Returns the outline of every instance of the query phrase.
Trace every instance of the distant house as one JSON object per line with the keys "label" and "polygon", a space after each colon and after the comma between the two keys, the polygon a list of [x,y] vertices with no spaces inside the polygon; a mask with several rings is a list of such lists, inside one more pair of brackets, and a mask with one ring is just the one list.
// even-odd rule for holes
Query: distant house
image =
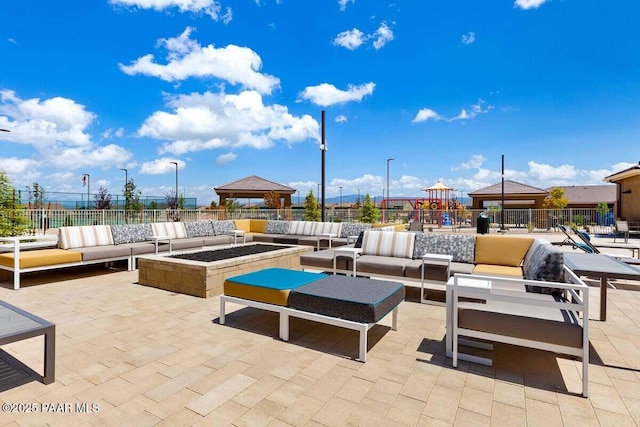
{"label": "distant house", "polygon": [[615,189],[616,206],[614,211],[616,218],[626,219],[628,221],[640,221],[640,163],[627,169],[605,177],[604,181],[616,184]]}
{"label": "distant house", "polygon": [[548,187],[549,191],[554,188],[562,188],[565,192],[565,196],[569,202],[566,208],[595,208],[599,203],[603,202],[607,203],[610,209],[614,208],[616,200],[615,192],[616,188],[614,185],[603,185],[564,186]]}
{"label": "distant house", "polygon": [[[504,191],[505,209],[524,208],[530,208],[541,209],[543,200],[549,195],[547,190],[531,186],[511,180],[504,180]],[[484,209],[492,206],[500,206],[502,198],[502,182],[468,193],[468,195],[472,200],[472,209]]]}

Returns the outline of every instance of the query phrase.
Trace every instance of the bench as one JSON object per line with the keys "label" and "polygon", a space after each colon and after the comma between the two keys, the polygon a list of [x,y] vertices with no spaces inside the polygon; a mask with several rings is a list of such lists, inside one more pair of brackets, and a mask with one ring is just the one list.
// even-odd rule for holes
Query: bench
{"label": "bench", "polygon": [[289,341],[289,318],[295,317],[359,331],[359,361],[366,362],[368,330],[392,311],[392,329],[397,330],[397,310],[405,295],[404,285],[400,283],[341,276],[335,276],[276,268],[272,268],[226,279],[224,286],[224,294],[220,298],[220,324],[226,324],[226,303],[233,303],[279,313],[279,338],[285,341]]}

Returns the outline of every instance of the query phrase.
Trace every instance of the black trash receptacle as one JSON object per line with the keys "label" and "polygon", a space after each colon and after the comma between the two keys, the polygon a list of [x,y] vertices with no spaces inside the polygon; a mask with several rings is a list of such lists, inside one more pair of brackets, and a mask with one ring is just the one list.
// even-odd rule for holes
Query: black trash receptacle
{"label": "black trash receptacle", "polygon": [[488,217],[483,215],[480,215],[477,219],[477,233],[480,234],[488,234],[489,232],[489,226],[490,222]]}

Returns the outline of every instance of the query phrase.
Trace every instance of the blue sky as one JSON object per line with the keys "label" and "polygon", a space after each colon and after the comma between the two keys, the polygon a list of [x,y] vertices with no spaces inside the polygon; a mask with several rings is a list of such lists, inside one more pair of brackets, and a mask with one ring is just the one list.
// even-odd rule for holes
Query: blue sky
{"label": "blue sky", "polygon": [[329,0],[113,0],[46,2],[42,1],[0,2],[0,127],[12,132],[0,132],[0,166],[19,189],[38,181],[49,192],[83,192],[81,174],[90,174],[92,192],[102,185],[113,195],[122,193],[125,169],[144,195],[164,196],[175,184],[175,160],[179,165],[180,191],[206,205],[215,197],[212,188],[254,174],[298,189],[303,196],[320,182],[320,117],[326,110],[326,198],[360,192],[380,196],[386,186],[386,160],[390,157],[390,192],[392,196],[425,196],[421,190],[439,181],[466,193],[500,181],[501,154],[505,154],[506,178],[536,186],[602,184],[602,177],[637,163],[640,134],[640,33],[637,28],[640,4],[637,0],[490,0],[429,1]]}

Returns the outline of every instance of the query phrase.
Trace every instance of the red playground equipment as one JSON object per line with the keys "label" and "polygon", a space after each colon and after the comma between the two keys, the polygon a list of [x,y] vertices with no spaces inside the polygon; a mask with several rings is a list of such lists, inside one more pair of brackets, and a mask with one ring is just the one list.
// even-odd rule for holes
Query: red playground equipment
{"label": "red playground equipment", "polygon": [[[422,190],[428,192],[428,209],[436,214],[438,226],[442,228],[443,222],[443,213],[447,212],[451,209],[455,209],[455,206],[452,205],[452,201],[449,193],[456,190],[445,186],[441,181],[437,181],[432,187]],[[448,213],[447,216],[449,218]]]}

